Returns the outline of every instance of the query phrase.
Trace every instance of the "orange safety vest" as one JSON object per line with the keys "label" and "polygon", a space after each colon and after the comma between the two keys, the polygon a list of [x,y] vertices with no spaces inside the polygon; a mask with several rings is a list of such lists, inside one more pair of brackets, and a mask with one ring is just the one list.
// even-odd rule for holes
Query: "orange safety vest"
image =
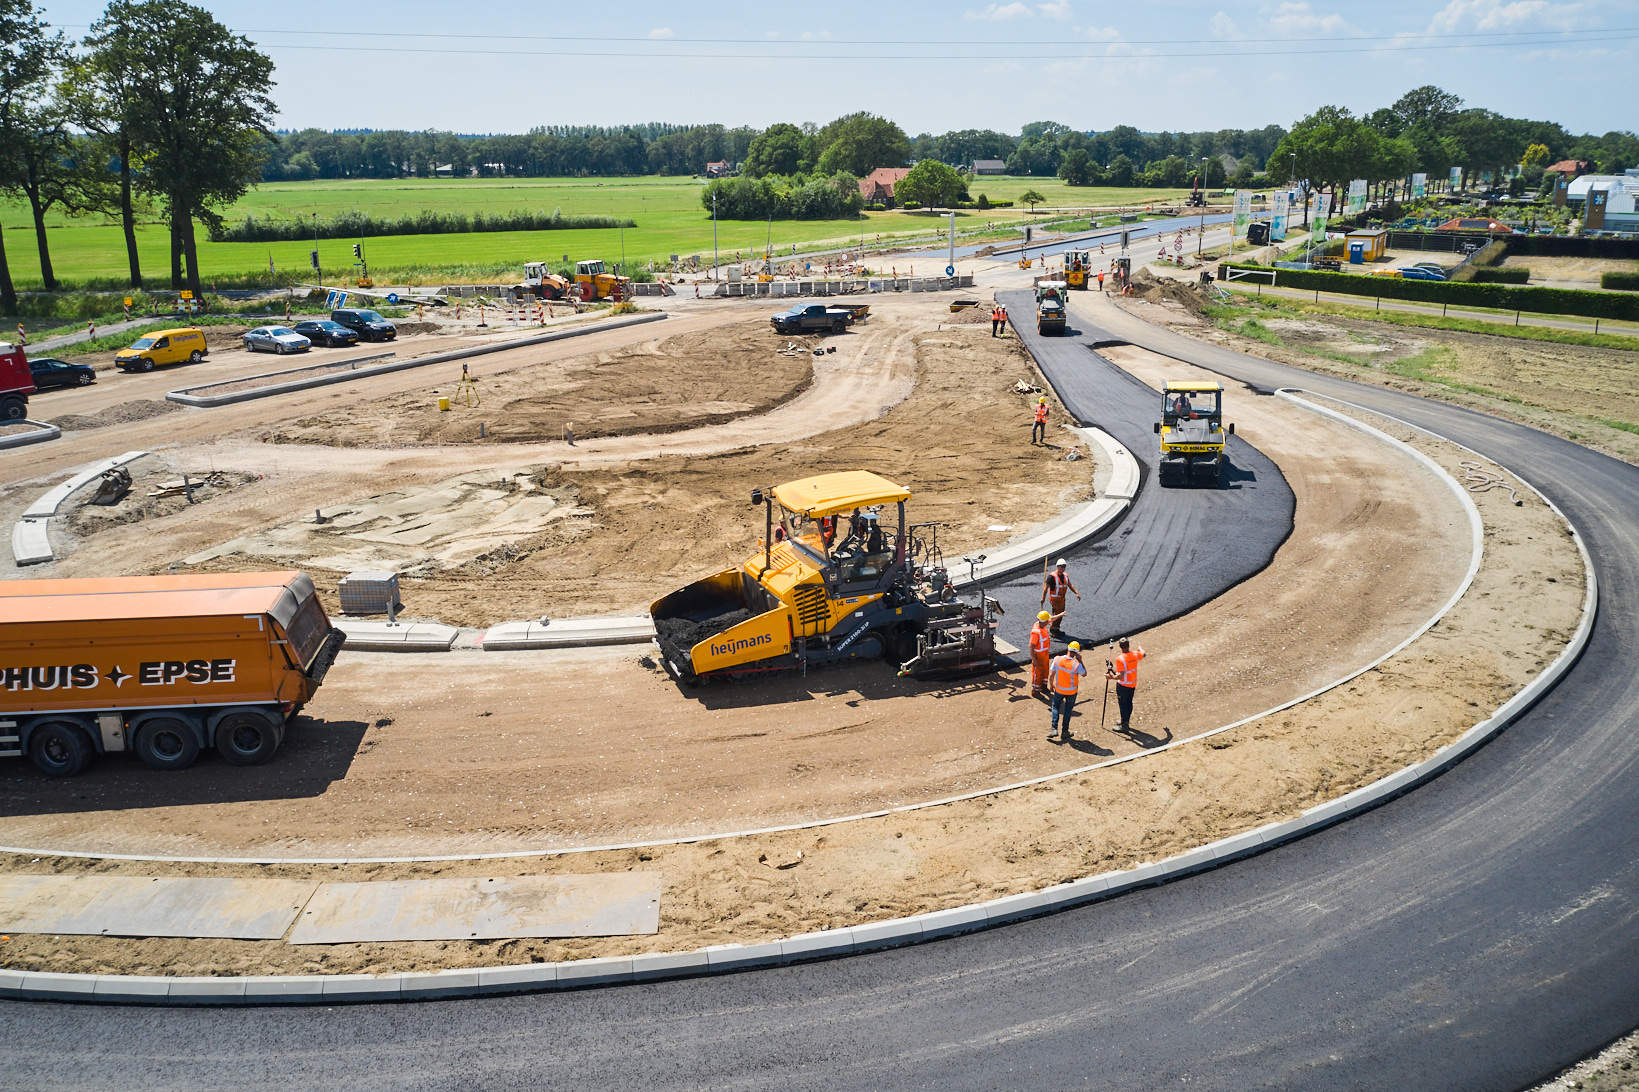
{"label": "orange safety vest", "polygon": [[1132,688],[1136,688],[1138,663],[1143,657],[1143,653],[1130,651],[1121,653],[1117,656],[1114,664],[1115,668],[1117,685]]}
{"label": "orange safety vest", "polygon": [[1048,406],[1044,403],[1038,403],[1035,410],[1035,419],[1036,423],[1046,423],[1048,415]]}
{"label": "orange safety vest", "polygon": [[1031,653],[1048,653],[1051,648],[1051,637],[1047,621],[1038,621],[1031,631],[1030,640]]}
{"label": "orange safety vest", "polygon": [[1079,679],[1085,668],[1067,653],[1053,660],[1050,670],[1050,685],[1056,693],[1067,695],[1077,693],[1079,688]]}
{"label": "orange safety vest", "polygon": [[998,322],[1002,321],[1002,312],[999,306],[995,308],[993,308],[991,317],[993,322]]}
{"label": "orange safety vest", "polygon": [[1046,585],[1049,598],[1059,600],[1063,600],[1066,596],[1069,583],[1068,575],[1059,573],[1056,568],[1046,575]]}

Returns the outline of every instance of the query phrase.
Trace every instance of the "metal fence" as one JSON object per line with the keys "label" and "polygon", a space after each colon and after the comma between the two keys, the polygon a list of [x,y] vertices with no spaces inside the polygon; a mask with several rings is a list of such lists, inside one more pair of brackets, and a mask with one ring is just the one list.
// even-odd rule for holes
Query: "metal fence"
{"label": "metal fence", "polygon": [[931,292],[973,287],[973,276],[969,274],[949,277],[843,279],[839,280],[755,281],[728,282],[717,285],[714,295],[722,297],[790,297],[823,296],[891,292]]}

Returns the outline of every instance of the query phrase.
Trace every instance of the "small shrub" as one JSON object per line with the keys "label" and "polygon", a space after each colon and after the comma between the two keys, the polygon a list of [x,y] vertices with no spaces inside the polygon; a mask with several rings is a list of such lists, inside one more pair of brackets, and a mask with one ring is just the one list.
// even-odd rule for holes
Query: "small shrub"
{"label": "small shrub", "polygon": [[1602,273],[1600,282],[1601,288],[1605,289],[1629,291],[1639,291],[1639,272],[1627,272],[1614,271]]}
{"label": "small shrub", "polygon": [[980,210],[990,210],[991,204],[986,194],[980,193],[977,198],[975,204],[976,208]]}
{"label": "small shrub", "polygon": [[1472,279],[1474,283],[1490,283],[1523,284],[1528,283],[1530,271],[1528,267],[1482,267],[1475,269]]}

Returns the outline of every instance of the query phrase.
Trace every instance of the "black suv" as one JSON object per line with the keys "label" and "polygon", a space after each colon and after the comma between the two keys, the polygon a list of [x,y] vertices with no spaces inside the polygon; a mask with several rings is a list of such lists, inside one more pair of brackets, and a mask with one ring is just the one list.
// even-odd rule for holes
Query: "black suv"
{"label": "black suv", "polygon": [[331,320],[308,320],[296,324],[293,328],[295,332],[308,338],[313,344],[331,347],[348,347],[358,343],[359,335],[353,330]]}
{"label": "black suv", "polygon": [[346,310],[332,310],[330,320],[356,332],[362,341],[387,341],[396,339],[396,327],[378,313],[371,310]]}
{"label": "black suv", "polygon": [[88,365],[71,363],[51,358],[29,359],[29,365],[36,388],[42,390],[53,388],[91,385],[96,381],[95,370]]}

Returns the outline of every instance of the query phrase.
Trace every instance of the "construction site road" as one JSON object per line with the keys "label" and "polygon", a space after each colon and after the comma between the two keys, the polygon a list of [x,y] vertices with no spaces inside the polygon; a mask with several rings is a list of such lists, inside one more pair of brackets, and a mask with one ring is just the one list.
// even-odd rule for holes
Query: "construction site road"
{"label": "construction site road", "polygon": [[[1246,861],[1079,910],[967,937],[846,960],[639,987],[435,1005],[228,1011],[128,1010],[115,1022],[96,1008],[6,1002],[0,1060],[14,1084],[92,1088],[221,1088],[252,1074],[357,1088],[456,1088],[475,1078],[498,1090],[564,1084],[656,1089],[780,1085],[792,1088],[1061,1088],[1095,1081],[1103,1088],[1305,1089],[1424,1088],[1490,1090],[1526,1087],[1639,1024],[1639,928],[1635,833],[1639,825],[1639,684],[1632,673],[1639,626],[1639,469],[1530,429],[1438,402],[1304,372],[1165,333],[1092,300],[1094,319],[1130,341],[1262,386],[1304,386],[1408,419],[1503,459],[1549,495],[1582,530],[1599,576],[1603,602],[1588,651],[1559,686],[1497,739],[1434,782],[1356,819]],[[174,1044],[211,1037],[211,1054],[178,1064]]]}
{"label": "construction site road", "polygon": [[[1195,609],[1265,568],[1293,529],[1294,495],[1275,463],[1243,439],[1230,437],[1228,488],[1161,488],[1154,472],[1158,445],[1152,426],[1160,417],[1161,395],[1094,351],[1097,343],[1113,339],[1085,321],[1073,321],[1064,336],[1042,337],[1034,330],[1032,293],[1003,291],[996,295],[1013,317],[1013,332],[1022,340],[1069,412],[1081,423],[1097,426],[1120,441],[1141,465],[1142,484],[1127,515],[1109,533],[1066,554],[1069,574],[1082,598],[1070,598],[1063,626],[1066,635],[1087,645],[1146,630]],[[1024,648],[1040,603],[1043,573],[1019,574],[991,591],[1006,609],[1002,634],[1008,641]],[[1226,420],[1234,420],[1235,398],[1252,398],[1251,392],[1234,392],[1227,403]]]}
{"label": "construction site road", "polygon": [[[1639,989],[1629,971],[1639,950],[1633,832],[1639,828],[1639,688],[1633,678],[1639,584],[1639,470],[1520,426],[1411,396],[1307,373],[1157,331],[1097,297],[1072,301],[1073,314],[1131,341],[1263,387],[1304,386],[1411,419],[1504,460],[1555,499],[1587,537],[1606,597],[1589,651],[1560,687],[1496,741],[1439,780],[1348,824],[1200,877],[1007,929],[858,959],[642,987],[431,1006],[238,1012],[126,1011],[116,1023],[91,1007],[0,1005],[8,1031],[0,1058],[14,1084],[98,1087],[223,1087],[251,1072],[360,1088],[462,1087],[482,1072],[486,1086],[700,1087],[767,1083],[770,1072],[792,1087],[1063,1087],[1095,1076],[1104,1087],[1145,1089],[1184,1082],[1206,1088],[1521,1087],[1639,1022]],[[211,1055],[178,1066],[174,1044],[211,1037]]]}

